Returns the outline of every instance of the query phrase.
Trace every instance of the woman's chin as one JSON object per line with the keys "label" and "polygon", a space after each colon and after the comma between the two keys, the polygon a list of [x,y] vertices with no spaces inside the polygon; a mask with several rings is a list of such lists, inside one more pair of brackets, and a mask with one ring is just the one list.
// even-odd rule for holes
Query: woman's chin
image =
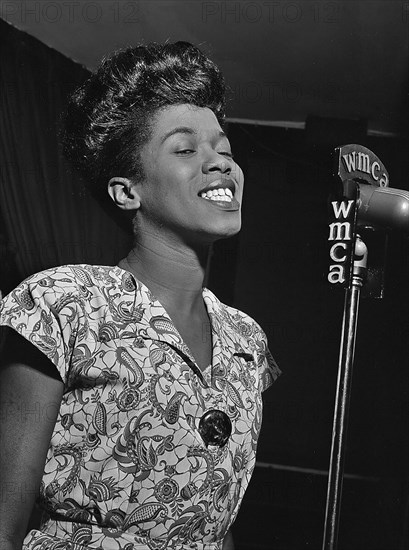
{"label": "woman's chin", "polygon": [[[241,228],[241,221],[240,223],[232,224],[227,226],[219,227],[212,227],[212,230],[201,233],[199,240],[203,239],[207,244],[211,244],[216,241],[229,238],[234,236],[238,234]],[[199,236],[199,234],[196,235]]]}

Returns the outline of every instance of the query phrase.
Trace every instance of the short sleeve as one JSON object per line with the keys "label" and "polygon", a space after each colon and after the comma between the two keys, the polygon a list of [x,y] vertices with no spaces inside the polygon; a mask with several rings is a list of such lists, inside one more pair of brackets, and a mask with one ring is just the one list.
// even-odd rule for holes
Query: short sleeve
{"label": "short sleeve", "polygon": [[257,354],[257,364],[261,385],[261,391],[264,391],[269,388],[272,384],[282,373],[271,353],[268,346],[267,336],[261,327],[256,323],[255,335]]}
{"label": "short sleeve", "polygon": [[83,318],[77,283],[69,267],[65,266],[40,272],[26,279],[0,302],[0,326],[7,326],[12,328],[34,345],[49,358],[56,367],[60,376],[65,384],[67,380],[70,361],[76,336],[83,322]]}

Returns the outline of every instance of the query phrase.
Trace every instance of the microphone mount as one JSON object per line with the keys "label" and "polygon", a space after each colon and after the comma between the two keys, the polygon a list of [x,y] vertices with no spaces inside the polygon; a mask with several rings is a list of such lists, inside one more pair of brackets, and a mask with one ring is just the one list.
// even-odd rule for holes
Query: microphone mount
{"label": "microphone mount", "polygon": [[[336,148],[336,174],[342,181],[342,192],[335,195],[331,201],[331,214],[328,240],[330,245],[329,254],[331,263],[327,279],[332,285],[343,286],[345,290],[344,311],[342,325],[331,449],[323,541],[322,550],[336,550],[337,543],[341,500],[350,396],[358,314],[361,289],[369,285],[371,277],[380,281],[372,296],[380,298],[383,296],[383,268],[387,238],[386,230],[397,230],[409,234],[409,192],[389,188],[389,175],[384,165],[374,153],[361,145],[349,144]],[[367,265],[367,258],[371,259],[372,244],[376,244],[379,265],[374,269]],[[367,244],[372,240],[369,254]]]}

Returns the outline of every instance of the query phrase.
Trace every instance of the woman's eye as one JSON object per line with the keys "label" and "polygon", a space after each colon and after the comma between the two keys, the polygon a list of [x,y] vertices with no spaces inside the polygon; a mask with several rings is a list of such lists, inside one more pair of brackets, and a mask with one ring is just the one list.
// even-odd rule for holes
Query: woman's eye
{"label": "woman's eye", "polygon": [[195,152],[193,149],[184,149],[176,151],[176,154],[189,154]]}
{"label": "woman's eye", "polygon": [[235,158],[234,157],[232,152],[226,151],[220,151],[219,154],[227,157],[231,159]]}

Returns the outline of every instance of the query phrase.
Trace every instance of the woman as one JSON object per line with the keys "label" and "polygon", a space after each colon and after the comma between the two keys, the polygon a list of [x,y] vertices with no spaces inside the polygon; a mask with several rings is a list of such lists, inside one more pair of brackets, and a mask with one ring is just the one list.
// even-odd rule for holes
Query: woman
{"label": "woman", "polygon": [[[223,131],[224,84],[218,68],[193,45],[181,43],[141,46],[113,54],[74,96],[67,114],[65,149],[98,194],[106,188],[113,202],[133,221],[135,244],[128,256],[115,267],[82,265],[52,268],[30,277],[1,302],[0,320],[8,337],[1,373],[1,390],[4,404],[2,472],[9,488],[3,501],[2,549],[102,549],[106,550],[169,549],[217,550],[234,547],[229,533],[253,470],[262,409],[261,394],[280,373],[268,351],[264,332],[250,316],[220,303],[203,285],[208,247],[218,239],[236,234],[240,230],[243,175],[232,157],[229,141]],[[31,531],[22,542],[33,502],[39,490],[39,503],[45,512],[40,530]]]}

